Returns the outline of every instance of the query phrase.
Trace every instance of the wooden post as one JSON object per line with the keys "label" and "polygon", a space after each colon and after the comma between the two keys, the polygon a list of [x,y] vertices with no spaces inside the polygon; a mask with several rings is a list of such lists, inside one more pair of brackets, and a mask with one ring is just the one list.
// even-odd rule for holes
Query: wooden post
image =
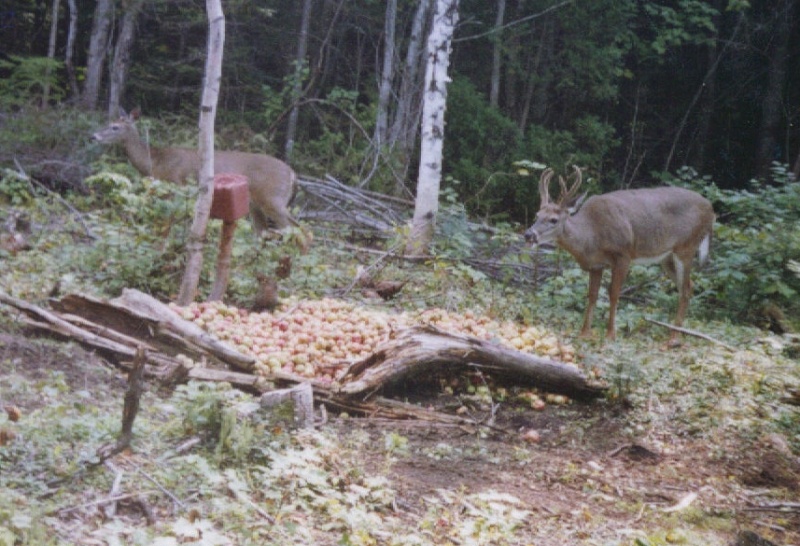
{"label": "wooden post", "polygon": [[233,240],[234,233],[236,228],[236,220],[232,221],[223,221],[219,250],[216,267],[216,277],[209,297],[209,301],[218,301],[222,299],[227,287],[229,281]]}
{"label": "wooden post", "polygon": [[215,176],[214,183],[214,193],[210,213],[211,218],[223,220],[219,252],[217,260],[215,280],[208,301],[217,301],[222,299],[229,281],[233,240],[237,220],[246,215],[249,209],[249,198],[248,179],[244,175],[221,173]]}

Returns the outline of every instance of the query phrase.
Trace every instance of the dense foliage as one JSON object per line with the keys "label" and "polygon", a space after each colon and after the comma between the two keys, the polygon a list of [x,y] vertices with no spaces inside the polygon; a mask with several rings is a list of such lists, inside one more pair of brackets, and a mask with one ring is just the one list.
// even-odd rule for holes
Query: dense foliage
{"label": "dense foliage", "polygon": [[[792,166],[798,155],[798,42],[789,38],[796,34],[800,5],[796,0],[773,0],[751,4],[742,0],[713,0],[558,2],[541,0],[521,2],[463,0],[453,53],[454,81],[448,119],[447,173],[462,181],[462,197],[489,183],[491,197],[476,203],[473,212],[504,214],[523,221],[528,192],[519,194],[512,181],[488,178],[494,173],[508,171],[510,160],[531,159],[555,165],[578,161],[595,170],[599,181],[607,189],[643,183],[654,173],[689,165],[724,188],[744,189],[752,178],[768,179],[773,160]],[[260,149],[280,153],[290,108],[300,105],[295,164],[304,172],[373,179],[379,189],[391,187],[385,180],[399,176],[411,190],[416,169],[401,153],[400,165],[384,156],[377,174],[370,172],[376,105],[386,15],[384,2],[311,3],[308,51],[301,70],[296,70],[295,54],[303,2],[272,0],[265,3],[227,2],[224,7],[228,23],[219,128],[251,135]],[[130,9],[138,22],[122,104],[141,106],[147,116],[195,115],[202,77],[206,24],[202,3],[151,0],[126,4],[111,17],[118,21]],[[0,50],[10,55],[0,59],[0,106],[5,110],[31,104],[79,101],[89,45],[101,2],[78,0],[73,51],[66,51],[69,10],[59,12],[54,59],[48,61],[45,35],[53,16],[47,3],[13,0],[1,12]],[[396,17],[395,72],[392,81],[397,99],[402,100],[405,56],[417,2],[400,1]],[[489,103],[490,87],[498,86],[497,105]],[[502,3],[506,11],[498,32],[496,15]],[[100,90],[105,97],[108,79],[102,79]]]}
{"label": "dense foliage", "polygon": [[[468,257],[479,235],[466,220],[478,216],[508,230],[502,241],[511,241],[515,225],[529,224],[538,206],[536,165],[583,165],[591,192],[664,182],[688,185],[709,196],[719,215],[710,274],[698,275],[696,307],[711,315],[774,325],[775,308],[788,324],[797,316],[798,204],[798,42],[792,39],[800,19],[800,1],[778,0],[756,3],[728,0],[556,2],[540,0],[521,2],[463,0],[454,46],[445,145],[443,206],[435,252],[448,260]],[[390,16],[384,3],[371,1],[311,3],[307,53],[299,64],[296,57],[303,3],[272,0],[258,4],[226,1],[227,34],[218,130],[220,146],[282,155],[292,106],[300,108],[292,163],[303,175],[332,175],[345,182],[406,196],[414,191],[417,149],[393,131],[402,119],[401,104],[419,84],[408,65],[412,23],[420,2],[400,1],[394,21],[396,32],[389,139],[379,144],[375,135],[385,27]],[[46,35],[54,16],[48,3],[13,0],[0,11],[0,117],[0,165],[7,168],[0,184],[3,205],[23,205],[45,190],[24,179],[30,173],[50,189],[74,191],[87,207],[113,207],[126,237],[103,233],[80,261],[105,288],[146,287],[157,294],[172,295],[182,267],[182,230],[192,196],[167,186],[141,181],[126,164],[89,143],[89,136],[106,115],[78,108],[89,92],[90,47],[104,2],[76,0],[74,46],[67,51],[69,6],[58,12],[53,59],[48,56]],[[123,18],[131,13],[136,24],[122,100],[123,106],[141,105],[146,116],[144,133],[151,142],[192,145],[206,45],[206,18],[201,3],[148,0],[121,4],[111,13],[110,50],[103,69],[114,71]],[[254,270],[275,256],[275,248],[266,243],[247,263]],[[99,80],[99,108],[111,89],[108,73]],[[233,292],[247,298],[255,289],[252,276]],[[476,280],[478,273],[458,265],[459,276]],[[414,107],[404,117],[419,116]]]}

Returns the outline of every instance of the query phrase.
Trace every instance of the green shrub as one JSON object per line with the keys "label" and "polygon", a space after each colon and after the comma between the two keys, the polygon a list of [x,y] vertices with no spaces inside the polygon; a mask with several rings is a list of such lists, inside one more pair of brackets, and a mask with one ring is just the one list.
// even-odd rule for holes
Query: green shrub
{"label": "green shrub", "polygon": [[45,57],[25,57],[13,55],[7,60],[0,59],[0,69],[10,71],[8,78],[0,78],[0,109],[15,109],[30,105],[40,105],[43,98],[45,89],[48,89],[48,99],[57,102],[64,98],[66,91],[59,77],[59,72],[63,67],[63,62],[58,60]]}
{"label": "green shrub", "polygon": [[785,317],[797,327],[800,314],[800,279],[792,270],[792,263],[800,260],[800,184],[785,166],[776,164],[773,169],[773,184],[769,186],[753,179],[745,189],[731,190],[718,188],[710,179],[698,177],[692,169],[684,169],[675,177],[667,177],[667,181],[696,189],[711,200],[718,215],[710,265],[703,274],[698,276],[695,288],[695,299],[703,302],[695,307],[704,310],[708,317],[745,320],[765,327],[777,315]]}

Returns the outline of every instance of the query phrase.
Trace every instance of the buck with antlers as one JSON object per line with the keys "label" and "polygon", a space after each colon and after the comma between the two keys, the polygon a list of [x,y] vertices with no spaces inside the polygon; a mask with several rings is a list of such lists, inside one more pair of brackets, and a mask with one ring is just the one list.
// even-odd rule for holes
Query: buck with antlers
{"label": "buck with antlers", "polygon": [[[262,232],[272,225],[279,229],[297,224],[287,209],[295,189],[296,175],[290,166],[276,158],[263,154],[228,151],[216,151],[214,158],[215,173],[233,173],[247,176],[250,196],[250,211],[256,232]],[[139,117],[139,109],[134,109],[129,116],[123,112],[121,117],[93,135],[96,141],[107,144],[119,143],[123,146],[130,162],[143,176],[151,176],[178,184],[185,184],[190,177],[197,176],[200,168],[200,157],[197,149],[172,147],[164,148],[152,147],[141,140],[136,124]]]}
{"label": "buck with antlers", "polygon": [[[676,187],[665,187],[616,191],[592,197],[583,202],[586,194],[579,195],[582,178],[581,170],[575,166],[570,182],[559,176],[561,193],[557,201],[550,200],[549,184],[554,174],[551,169],[544,170],[539,182],[541,204],[535,222],[525,233],[525,239],[535,245],[553,242],[569,252],[589,275],[588,303],[580,336],[590,338],[592,320],[604,268],[611,268],[610,307],[605,338],[615,339],[615,316],[622,285],[632,263],[660,263],[678,289],[678,304],[675,325],[680,327],[687,311],[691,289],[690,273],[694,256],[698,253],[701,266],[708,257],[715,215],[711,203],[696,192]],[[679,345],[677,330],[672,332],[669,345]]]}

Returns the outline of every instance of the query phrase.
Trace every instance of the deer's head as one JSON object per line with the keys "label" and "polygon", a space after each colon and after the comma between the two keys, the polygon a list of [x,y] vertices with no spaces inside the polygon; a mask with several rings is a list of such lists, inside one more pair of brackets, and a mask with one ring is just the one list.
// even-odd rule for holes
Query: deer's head
{"label": "deer's head", "polygon": [[582,173],[579,167],[573,166],[574,171],[567,180],[559,176],[560,195],[556,201],[551,200],[549,188],[554,172],[551,168],[546,169],[542,174],[539,182],[540,208],[537,213],[535,222],[525,233],[525,240],[534,245],[549,243],[556,240],[569,216],[577,211],[587,194],[577,195],[582,183]]}
{"label": "deer's head", "polygon": [[112,122],[105,128],[93,134],[94,140],[104,144],[111,144],[124,141],[134,135],[138,140],[138,131],[135,124],[139,117],[139,112],[138,108],[127,114],[121,110],[121,115],[117,120]]}

